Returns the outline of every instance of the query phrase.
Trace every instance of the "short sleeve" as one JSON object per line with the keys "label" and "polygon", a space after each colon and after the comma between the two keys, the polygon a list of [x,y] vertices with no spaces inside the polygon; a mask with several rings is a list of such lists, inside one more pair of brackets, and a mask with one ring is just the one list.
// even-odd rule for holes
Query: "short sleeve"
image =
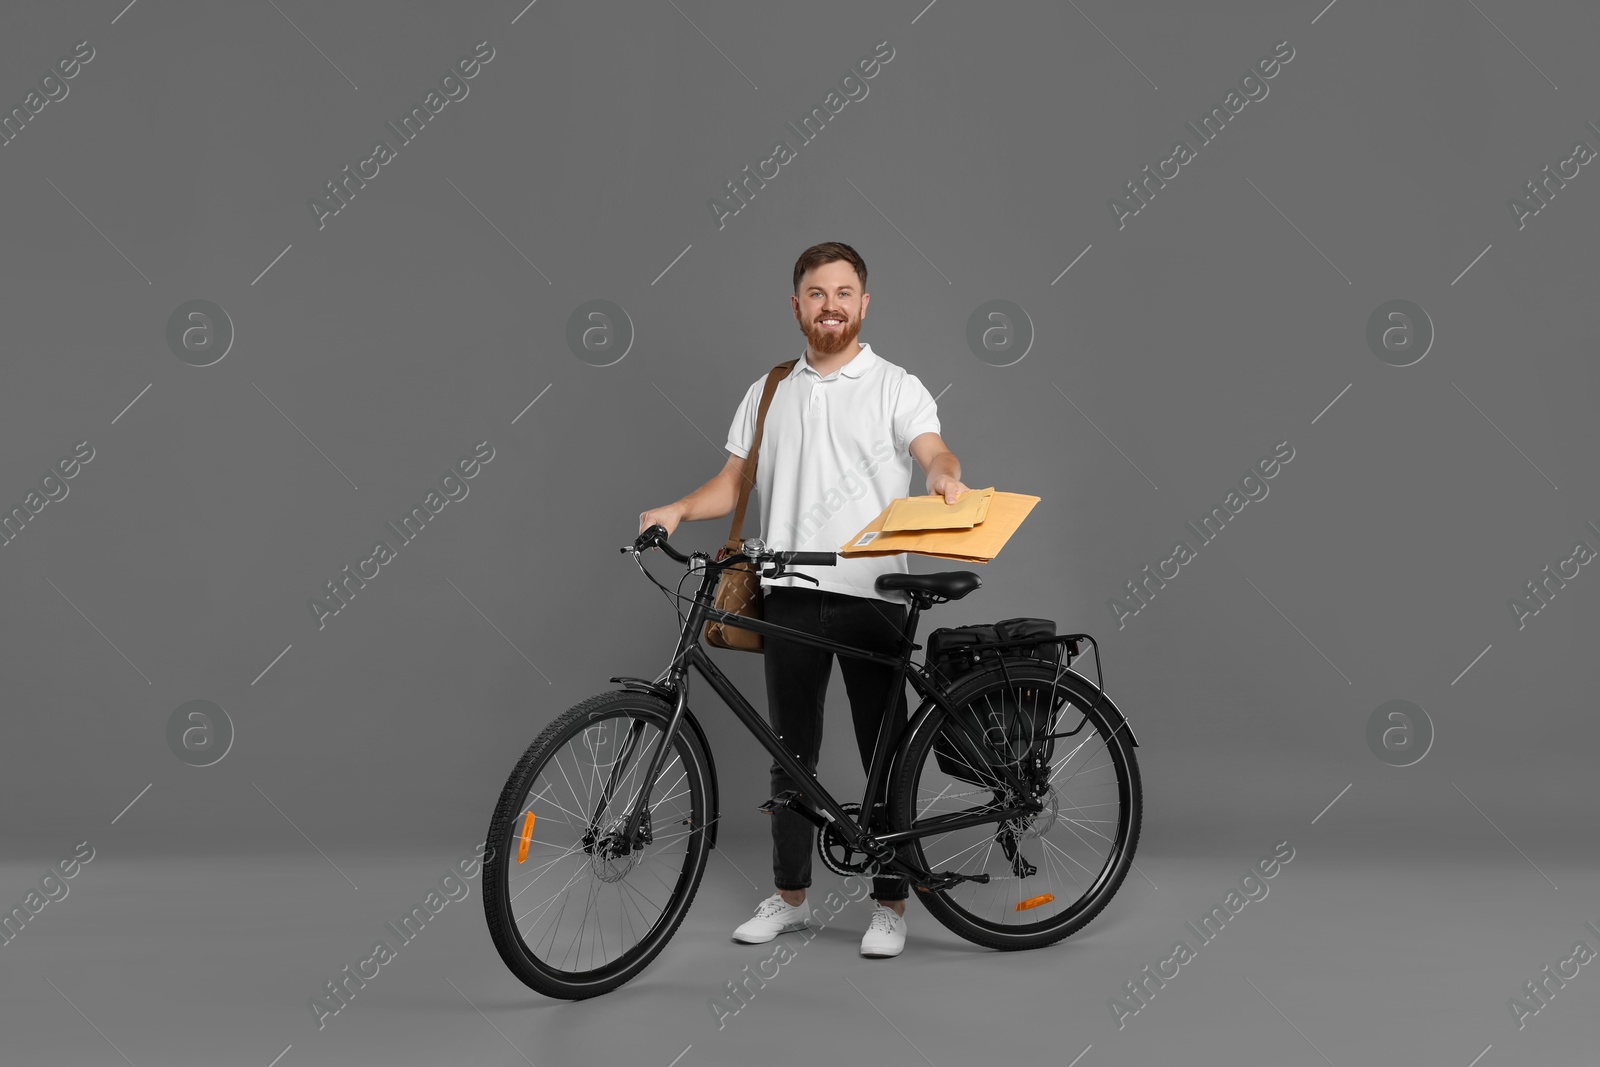
{"label": "short sleeve", "polygon": [[940,433],[940,426],[936,403],[932,395],[915,375],[906,374],[897,395],[893,417],[893,425],[896,451],[907,450],[911,441],[926,432]]}
{"label": "short sleeve", "polygon": [[748,388],[735,413],[730,426],[725,446],[726,450],[742,459],[748,457],[749,449],[754,437],[757,417],[759,410],[761,389],[765,382],[765,378],[759,379]]}

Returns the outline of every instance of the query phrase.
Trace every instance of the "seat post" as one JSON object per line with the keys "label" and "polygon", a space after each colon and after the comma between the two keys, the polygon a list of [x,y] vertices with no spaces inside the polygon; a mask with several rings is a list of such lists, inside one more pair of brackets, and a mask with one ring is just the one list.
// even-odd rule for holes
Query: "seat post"
{"label": "seat post", "polygon": [[911,597],[912,602],[909,610],[905,629],[902,635],[903,643],[907,645],[913,642],[920,613],[925,607],[931,606],[931,602],[925,593],[914,592]]}

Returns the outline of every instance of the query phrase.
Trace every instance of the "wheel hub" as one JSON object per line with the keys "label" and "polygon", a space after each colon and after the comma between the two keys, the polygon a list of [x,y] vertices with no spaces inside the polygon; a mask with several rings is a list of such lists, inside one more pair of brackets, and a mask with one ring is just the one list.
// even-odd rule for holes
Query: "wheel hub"
{"label": "wheel hub", "polygon": [[653,840],[650,824],[650,814],[648,808],[641,813],[637,848],[630,844],[624,833],[625,817],[616,819],[604,832],[590,832],[584,836],[584,850],[590,857],[591,868],[603,882],[614,883],[626,877],[644,858],[644,847]]}
{"label": "wheel hub", "polygon": [[1050,787],[1046,793],[1038,799],[1042,806],[1039,811],[1010,820],[1006,825],[1020,838],[1037,838],[1048,832],[1054,826],[1059,814],[1059,800],[1054,788]]}

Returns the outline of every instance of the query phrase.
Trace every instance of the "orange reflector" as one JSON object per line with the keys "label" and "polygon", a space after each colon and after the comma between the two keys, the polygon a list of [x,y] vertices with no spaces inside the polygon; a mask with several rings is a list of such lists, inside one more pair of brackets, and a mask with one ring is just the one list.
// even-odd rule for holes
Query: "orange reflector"
{"label": "orange reflector", "polygon": [[1054,896],[1050,892],[1042,895],[1037,896],[1024,900],[1015,905],[1015,910],[1018,911],[1028,910],[1045,904],[1054,900]]}
{"label": "orange reflector", "polygon": [[520,836],[516,863],[520,864],[525,861],[529,850],[532,833],[535,822],[535,815],[532,811],[528,811],[525,816]]}

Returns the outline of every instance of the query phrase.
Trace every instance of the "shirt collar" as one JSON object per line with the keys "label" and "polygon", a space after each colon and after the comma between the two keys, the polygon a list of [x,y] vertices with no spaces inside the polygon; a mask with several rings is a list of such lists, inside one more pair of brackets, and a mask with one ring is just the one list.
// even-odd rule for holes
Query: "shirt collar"
{"label": "shirt collar", "polygon": [[[858,378],[867,372],[878,358],[867,343],[858,341],[862,349],[846,364],[837,370],[837,374],[852,378]],[[823,377],[811,366],[803,351],[794,368],[787,377],[792,378],[797,377],[804,371],[809,371],[821,381]]]}

